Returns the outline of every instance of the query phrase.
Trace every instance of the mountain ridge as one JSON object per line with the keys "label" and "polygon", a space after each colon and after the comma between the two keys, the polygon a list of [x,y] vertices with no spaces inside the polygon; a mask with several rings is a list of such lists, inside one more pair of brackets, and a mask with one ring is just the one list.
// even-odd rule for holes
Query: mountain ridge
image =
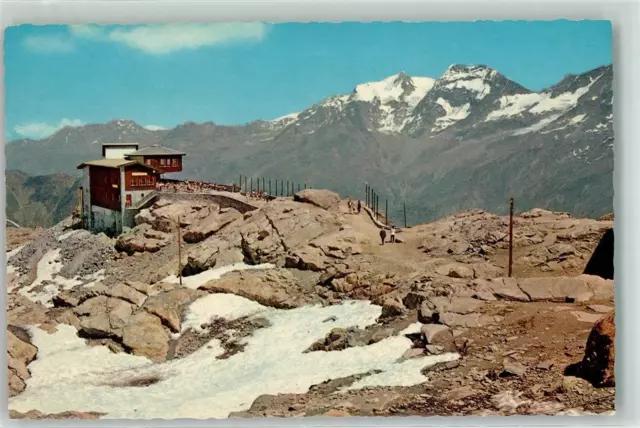
{"label": "mountain ridge", "polygon": [[[613,159],[612,87],[613,69],[611,65],[598,67],[576,76],[565,76],[558,84],[534,93],[487,66],[452,65],[440,78],[415,84],[413,78],[401,72],[380,81],[359,84],[349,93],[329,96],[303,110],[268,121],[256,120],[243,125],[218,125],[210,121],[202,123],[186,122],[170,129],[149,130],[129,120],[118,120],[76,128],[64,128],[46,139],[28,142],[19,140],[6,145],[8,166],[39,174],[70,172],[82,161],[101,156],[97,144],[109,141],[136,140],[142,145],[158,144],[186,151],[184,177],[222,182],[237,181],[238,174],[288,180],[333,189],[346,196],[363,197],[366,182],[378,189],[379,194],[390,202],[390,211],[397,219],[405,201],[411,222],[427,221],[459,209],[476,208],[504,211],[508,197],[516,197],[524,210],[536,206],[572,212],[578,215],[597,216],[611,211],[613,194],[612,181]],[[560,193],[567,188],[574,189],[568,198]],[[592,195],[593,189],[599,189],[602,195]],[[553,183],[541,188],[537,182]],[[469,183],[469,177],[476,177],[477,183]]]}

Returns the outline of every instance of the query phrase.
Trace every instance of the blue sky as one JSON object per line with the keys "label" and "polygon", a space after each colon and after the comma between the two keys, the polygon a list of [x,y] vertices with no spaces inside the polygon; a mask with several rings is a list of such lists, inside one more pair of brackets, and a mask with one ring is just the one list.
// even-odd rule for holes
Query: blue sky
{"label": "blue sky", "polygon": [[219,124],[238,124],[261,118],[270,119],[303,109],[328,96],[351,91],[357,83],[379,80],[402,71],[414,76],[439,77],[450,64],[485,64],[534,91],[556,84],[566,73],[579,73],[612,62],[612,32],[608,21],[484,22],[421,23],[263,24],[259,23],[197,24],[167,24],[132,26],[21,26],[8,28],[5,33],[6,99],[6,138],[42,138],[67,125],[104,122],[118,118],[131,119],[144,126],[169,128],[185,121],[213,121]]}

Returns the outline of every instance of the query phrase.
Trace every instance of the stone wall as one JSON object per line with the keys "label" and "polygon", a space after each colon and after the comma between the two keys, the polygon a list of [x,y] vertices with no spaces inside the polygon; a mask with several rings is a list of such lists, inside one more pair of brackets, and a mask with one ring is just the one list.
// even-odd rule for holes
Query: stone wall
{"label": "stone wall", "polygon": [[256,210],[257,207],[245,202],[232,197],[219,194],[191,193],[168,193],[160,192],[156,200],[161,199],[166,199],[172,201],[188,200],[189,201],[201,201],[210,203],[212,202],[223,208],[228,207],[233,208],[243,214],[247,212]]}

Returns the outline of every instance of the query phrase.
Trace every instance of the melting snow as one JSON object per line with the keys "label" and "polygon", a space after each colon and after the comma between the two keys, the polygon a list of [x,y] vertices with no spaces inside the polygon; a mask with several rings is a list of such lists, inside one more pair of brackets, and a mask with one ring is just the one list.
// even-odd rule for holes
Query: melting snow
{"label": "melting snow", "polygon": [[72,230],[70,231],[60,235],[57,239],[58,241],[62,241],[77,233],[81,232],[81,230]]}
{"label": "melting snow", "polygon": [[[182,278],[182,285],[187,288],[196,289],[208,281],[220,279],[225,274],[233,271],[246,270],[255,270],[253,269],[261,270],[274,268],[276,266],[268,263],[256,265],[249,265],[243,262],[239,262],[234,264],[224,266],[204,271],[198,274]],[[177,284],[179,283],[179,279],[176,275],[172,275],[164,279],[165,282]]]}
{"label": "melting snow", "polygon": [[[37,408],[44,413],[56,413],[68,410],[104,412],[107,418],[225,418],[232,412],[247,409],[257,397],[264,394],[303,393],[312,385],[328,380],[376,370],[385,372],[358,383],[362,386],[373,385],[414,385],[428,380],[419,372],[423,367],[458,358],[457,354],[447,354],[400,362],[396,362],[411,345],[410,339],[398,335],[369,346],[350,348],[342,351],[301,353],[314,342],[328,334],[328,325],[322,321],[331,316],[337,318],[332,327],[366,326],[372,324],[381,313],[381,308],[364,301],[353,301],[328,307],[312,306],[289,310],[262,307],[241,297],[213,293],[205,303],[194,302],[189,310],[204,316],[205,307],[231,317],[259,311],[260,316],[269,320],[270,326],[256,331],[246,339],[244,351],[226,359],[216,359],[223,351],[216,339],[187,357],[153,365],[147,358],[124,354],[113,354],[104,346],[88,347],[71,326],[59,325],[53,335],[32,327],[33,342],[39,349],[38,358],[29,365],[31,376],[23,393],[9,400],[9,408],[22,412]],[[146,387],[108,386],[144,376],[161,376],[161,381]]]}
{"label": "melting snow", "polygon": [[536,123],[528,127],[515,131],[512,135],[522,135],[527,133],[539,131],[547,126],[551,123],[558,119],[562,115],[554,115],[547,118],[543,119]]}
{"label": "melting snow", "polygon": [[451,125],[456,122],[464,119],[470,114],[469,109],[470,105],[471,104],[467,103],[459,107],[454,107],[450,105],[450,103],[442,98],[438,98],[437,103],[442,106],[445,111],[445,116],[440,117],[436,119],[436,124],[431,130],[432,132],[437,131],[443,130]]}
{"label": "melting snow", "polygon": [[[62,262],[58,260],[60,255],[60,249],[55,249],[47,252],[39,261],[36,268],[37,274],[36,278],[30,285],[19,290],[19,293],[34,302],[39,303],[46,307],[53,307],[52,299],[59,294],[61,286],[65,291],[84,283],[86,288],[104,278],[104,271],[99,271],[83,278],[77,277],[70,279],[58,275],[63,267]],[[39,291],[33,290],[37,287],[42,289]],[[43,282],[50,282],[43,286]],[[92,281],[87,284],[85,284],[88,281]]]}

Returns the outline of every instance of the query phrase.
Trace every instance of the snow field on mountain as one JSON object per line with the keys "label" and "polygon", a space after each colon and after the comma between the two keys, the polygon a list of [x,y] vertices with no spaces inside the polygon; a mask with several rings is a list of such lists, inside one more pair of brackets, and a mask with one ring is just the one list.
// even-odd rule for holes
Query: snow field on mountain
{"label": "snow field on mountain", "polygon": [[[374,323],[382,309],[366,301],[350,301],[330,307],[310,306],[289,310],[281,310],[265,307],[235,295],[213,294],[193,303],[188,311],[203,320],[205,316],[224,315],[229,319],[252,313],[269,320],[270,325],[256,331],[244,341],[248,344],[243,351],[226,359],[215,359],[224,352],[216,338],[186,358],[155,364],[145,358],[121,353],[115,354],[100,346],[88,347],[71,326],[59,324],[57,333],[49,334],[35,327],[31,328],[34,345],[39,348],[38,358],[29,365],[32,375],[23,394],[10,399],[9,408],[22,412],[36,408],[45,413],[56,413],[68,410],[104,412],[107,418],[226,418],[230,412],[247,409],[257,397],[264,394],[303,393],[312,385],[332,379],[381,369],[383,373],[366,377],[353,386],[415,385],[429,380],[419,372],[426,366],[459,358],[458,354],[446,354],[396,362],[412,344],[405,336],[393,336],[372,345],[331,352],[317,352],[303,353],[313,342],[324,337],[332,328],[356,326],[362,328]],[[159,378],[158,382],[145,387],[126,386],[136,379]],[[326,320],[335,316],[335,322]]]}

